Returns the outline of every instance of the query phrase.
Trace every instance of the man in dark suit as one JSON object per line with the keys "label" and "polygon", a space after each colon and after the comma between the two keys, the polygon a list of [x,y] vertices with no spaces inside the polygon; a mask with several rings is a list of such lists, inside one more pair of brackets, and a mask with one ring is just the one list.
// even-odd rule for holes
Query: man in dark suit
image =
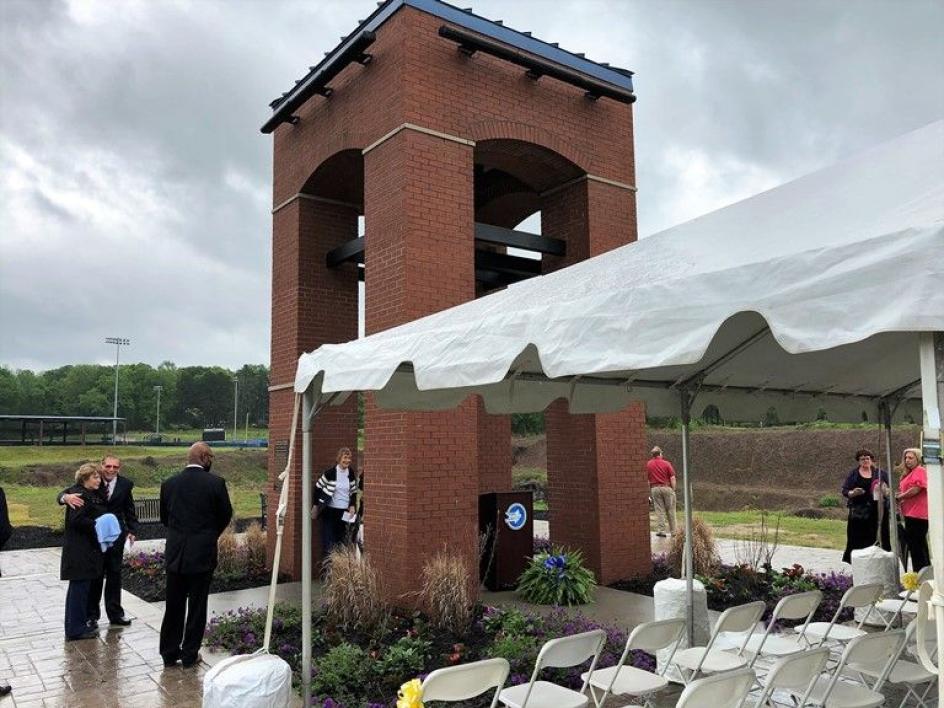
{"label": "man in dark suit", "polygon": [[[133,498],[134,483],[126,477],[120,476],[121,460],[114,456],[105,456],[101,463],[101,485],[99,493],[105,503],[107,512],[115,515],[121,527],[121,535],[112,547],[105,552],[103,576],[91,582],[88,601],[89,628],[96,629],[101,615],[100,608],[104,586],[105,611],[111,626],[129,626],[132,620],[127,618],[121,604],[121,572],[126,538],[132,546],[140,529]],[[66,504],[74,509],[81,507],[83,503],[80,495],[62,492],[59,496],[59,504]]]}
{"label": "man in dark suit", "polygon": [[179,660],[186,669],[199,661],[199,651],[206,624],[208,590],[217,564],[217,540],[230,522],[233,513],[225,481],[210,472],[214,455],[207,443],[199,442],[190,447],[187,468],[162,483],[160,493],[160,520],[167,528],[165,556],[166,572],[166,605],[160,633],[159,650],[166,668],[172,666]]}

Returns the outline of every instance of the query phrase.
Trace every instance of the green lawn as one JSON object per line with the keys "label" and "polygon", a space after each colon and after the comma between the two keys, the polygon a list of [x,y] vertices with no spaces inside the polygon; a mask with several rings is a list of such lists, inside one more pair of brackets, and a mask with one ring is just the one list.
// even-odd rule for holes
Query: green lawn
{"label": "green lawn", "polygon": [[75,462],[79,464],[85,461],[98,461],[107,454],[116,455],[122,458],[130,457],[141,458],[148,456],[160,458],[186,455],[186,449],[173,447],[148,447],[136,446],[76,445],[50,446],[0,446],[0,467],[19,467],[30,465]]}
{"label": "green lawn", "polygon": [[[179,471],[186,463],[186,448],[119,446],[75,446],[0,447],[0,477],[8,500],[13,525],[62,526],[63,510],[54,502],[57,492],[72,484],[75,470],[85,461],[99,461],[105,454],[114,454],[122,458],[122,474],[135,482],[136,497],[158,496],[161,482]],[[267,487],[267,451],[263,449],[222,449],[215,450],[214,472],[226,479],[236,518],[258,517],[259,513],[259,493]]]}
{"label": "green lawn", "polygon": [[[63,522],[63,508],[57,505],[55,498],[61,488],[51,487],[36,487],[17,485],[5,485],[4,490],[6,494],[13,527],[26,525],[35,526],[60,527]],[[229,492],[236,518],[254,518],[259,516],[260,510],[258,490],[230,487]],[[159,487],[135,487],[136,498],[159,496]]]}
{"label": "green lawn", "polygon": [[[781,544],[838,549],[844,549],[846,541],[846,522],[842,519],[811,519],[793,516],[783,515],[780,519],[779,540]],[[709,524],[719,538],[728,538],[743,539],[751,537],[752,532],[756,533],[760,525],[761,511],[711,512],[694,512]],[[771,511],[768,515],[768,527],[772,530],[778,515]]]}

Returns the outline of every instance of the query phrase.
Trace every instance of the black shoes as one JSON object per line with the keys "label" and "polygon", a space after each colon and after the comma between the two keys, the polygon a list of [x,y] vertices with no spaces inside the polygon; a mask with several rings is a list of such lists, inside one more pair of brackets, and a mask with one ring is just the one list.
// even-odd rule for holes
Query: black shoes
{"label": "black shoes", "polygon": [[165,658],[163,661],[163,666],[166,668],[171,668],[177,665],[179,659],[169,659]]}
{"label": "black shoes", "polygon": [[90,630],[82,634],[77,636],[71,636],[73,637],[66,636],[66,641],[75,641],[96,638],[100,637],[99,636],[98,632]]}
{"label": "black shoes", "polygon": [[110,625],[115,626],[130,626],[132,622],[131,618],[124,617],[120,617],[122,618],[110,619]]}
{"label": "black shoes", "polygon": [[183,668],[189,668],[193,667],[202,661],[202,655],[198,653],[196,656],[191,659],[185,659],[181,661]]}
{"label": "black shoes", "polygon": [[89,619],[86,624],[89,630],[96,630],[100,627],[97,619]]}
{"label": "black shoes", "polygon": [[8,695],[12,692],[12,685],[0,685],[0,697]]}

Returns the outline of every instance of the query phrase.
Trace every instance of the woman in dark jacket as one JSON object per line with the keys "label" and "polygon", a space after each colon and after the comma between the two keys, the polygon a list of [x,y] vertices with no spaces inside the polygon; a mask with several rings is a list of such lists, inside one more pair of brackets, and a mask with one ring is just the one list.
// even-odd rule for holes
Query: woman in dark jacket
{"label": "woman in dark jacket", "polygon": [[98,491],[101,483],[98,464],[89,463],[81,466],[74,475],[76,484],[66,492],[80,494],[84,505],[76,509],[67,506],[61,561],[61,579],[69,581],[65,612],[65,633],[67,641],[97,637],[98,633],[88,628],[87,602],[91,581],[101,576],[103,572],[104,556],[96,534],[95,520],[106,511],[105,503]]}
{"label": "woman in dark jacket", "polygon": [[851,563],[851,552],[857,549],[866,548],[876,543],[879,516],[878,493],[878,485],[882,484],[882,513],[881,547],[890,551],[888,519],[889,519],[888,486],[889,479],[886,472],[873,465],[874,455],[868,449],[862,449],[856,452],[858,467],[849,472],[843,484],[841,492],[847,500],[848,511],[847,530],[847,544],[842,560],[847,563]]}
{"label": "woman in dark jacket", "polygon": [[362,489],[356,468],[352,466],[353,455],[351,449],[344,447],[337,452],[336,466],[323,471],[315,486],[315,503],[311,514],[318,519],[322,550],[322,563],[326,561],[334,548],[350,540],[349,529],[354,524],[344,521],[345,515],[349,518],[354,517],[358,514],[358,496]]}

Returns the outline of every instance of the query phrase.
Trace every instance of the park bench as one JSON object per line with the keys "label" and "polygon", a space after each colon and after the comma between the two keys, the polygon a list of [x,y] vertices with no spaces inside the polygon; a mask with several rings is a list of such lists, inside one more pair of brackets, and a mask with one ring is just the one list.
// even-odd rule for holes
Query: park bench
{"label": "park bench", "polygon": [[159,497],[140,497],[135,500],[135,508],[136,514],[140,523],[158,523],[160,520],[160,502]]}

